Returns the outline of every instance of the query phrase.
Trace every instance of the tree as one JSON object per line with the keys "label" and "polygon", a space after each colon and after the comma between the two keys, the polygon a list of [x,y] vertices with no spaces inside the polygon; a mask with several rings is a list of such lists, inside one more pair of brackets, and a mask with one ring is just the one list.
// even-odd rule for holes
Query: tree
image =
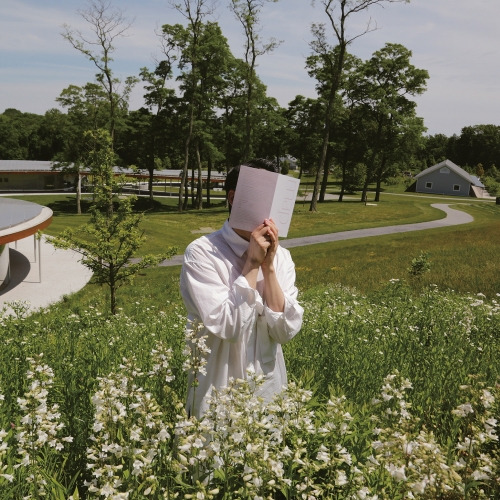
{"label": "tree", "polygon": [[[212,12],[206,0],[185,0],[183,6],[178,6],[187,20],[187,26],[178,25],[163,25],[164,46],[178,50],[178,61],[180,90],[183,94],[181,104],[178,108],[179,114],[185,116],[185,132],[184,161],[178,207],[179,211],[187,209],[189,176],[188,169],[192,167],[191,181],[193,206],[200,210],[203,206],[202,179],[202,164],[208,167],[209,177],[213,165],[223,159],[223,152],[216,142],[218,120],[216,112],[227,86],[227,68],[234,58],[218,24],[213,22],[204,22],[204,18]],[[208,178],[207,189],[211,182]]]}
{"label": "tree", "polygon": [[289,104],[285,113],[288,123],[288,128],[292,133],[289,139],[288,147],[288,151],[299,160],[300,172],[299,177],[301,177],[303,169],[314,173],[319,162],[319,153],[321,149],[321,139],[322,135],[321,124],[321,118],[323,115],[323,102],[318,99],[306,98],[298,94]]}
{"label": "tree", "polygon": [[109,107],[108,112],[109,123],[108,128],[112,141],[114,141],[116,122],[120,108],[127,108],[128,100],[131,90],[137,81],[136,77],[129,77],[125,80],[125,84],[120,94],[120,80],[114,77],[110,64],[113,60],[111,56],[115,49],[114,43],[117,38],[125,36],[130,24],[124,17],[121,11],[117,9],[113,9],[110,2],[106,0],[89,0],[87,9],[79,11],[80,15],[88,24],[91,34],[87,35],[79,30],[73,30],[68,25],[64,25],[64,31],[62,35],[71,45],[91,61],[97,69],[96,79],[105,91]]}
{"label": "tree", "polygon": [[478,163],[482,164],[486,174],[492,166],[500,164],[500,126],[488,124],[471,126],[462,128],[460,136],[458,138],[456,146],[456,157],[451,160],[464,167],[467,166],[472,167]]}
{"label": "tree", "polygon": [[314,39],[311,45],[313,52],[323,58],[326,70],[330,72],[331,78],[324,97],[326,104],[323,125],[324,131],[320,162],[317,172],[309,211],[316,211],[321,179],[323,173],[323,194],[325,190],[328,172],[325,168],[332,125],[333,113],[340,85],[348,45],[358,38],[374,29],[370,22],[361,33],[353,35],[347,34],[347,22],[350,17],[364,11],[375,5],[383,5],[384,3],[409,2],[409,0],[319,0],[327,17],[335,42],[333,46],[329,43],[324,25],[313,25],[312,30]]}
{"label": "tree", "polygon": [[381,182],[388,176],[395,165],[403,162],[417,150],[418,142],[424,130],[423,121],[415,115],[416,104],[410,97],[424,93],[426,82],[429,76],[426,70],[416,68],[410,63],[411,51],[399,44],[388,43],[380,50],[375,52],[371,58],[362,65],[360,76],[359,89],[361,106],[365,108],[371,124],[369,135],[369,152],[366,162],[368,170],[363,190],[362,201],[366,201],[366,193],[369,180],[377,183],[375,200],[379,202]]}
{"label": "tree", "polygon": [[68,125],[65,134],[67,139],[62,150],[54,158],[54,169],[74,174],[77,176],[76,196],[77,214],[81,214],[82,169],[86,158],[85,139],[85,132],[107,127],[109,118],[107,96],[101,85],[94,83],[87,83],[82,87],[71,85],[62,91],[56,101],[63,107],[67,109],[67,121]]}
{"label": "tree", "polygon": [[[197,111],[202,97],[200,93],[200,82],[199,65],[201,64],[200,41],[204,20],[212,11],[211,1],[207,0],[182,0],[181,4],[172,4],[186,19],[189,26],[185,27],[179,24],[163,26],[164,45],[170,50],[177,49],[180,55],[179,67],[183,74],[179,78],[183,81],[184,100],[187,107],[187,128],[184,152],[184,159],[179,194],[178,211],[187,209],[188,168],[190,161],[190,152],[195,133]],[[198,183],[201,184],[201,170],[199,149],[196,150],[196,157],[199,172]]]}
{"label": "tree", "polygon": [[274,3],[279,0],[230,0],[230,7],[243,28],[245,37],[244,49],[245,73],[245,79],[244,81],[246,89],[245,102],[245,141],[241,160],[247,160],[254,156],[253,146],[254,118],[255,99],[254,94],[256,82],[256,62],[258,57],[272,51],[281,43],[272,37],[268,43],[261,42],[259,34],[260,13],[265,3],[273,2]]}
{"label": "tree", "polygon": [[31,113],[24,113],[16,109],[8,108],[0,116],[0,159],[25,160],[38,160],[37,156],[39,145],[39,140],[38,131],[43,120],[42,116]]}
{"label": "tree", "polygon": [[[115,157],[113,152],[111,136],[106,130],[100,129],[96,131],[88,131],[85,135],[88,150],[87,165],[94,178],[95,190],[95,200],[90,210],[90,221],[77,230],[65,230],[61,236],[50,240],[57,246],[63,248],[73,248],[82,255],[82,263],[93,272],[92,282],[108,286],[110,293],[110,312],[115,315],[117,311],[116,293],[120,287],[131,282],[132,278],[142,269],[158,264],[161,260],[171,257],[176,252],[176,248],[168,248],[164,255],[147,255],[137,262],[131,260],[146,238],[140,226],[144,214],[132,212],[135,196],[131,196],[112,199],[114,183],[113,168]],[[112,210],[109,203],[117,203],[117,210]]]}
{"label": "tree", "polygon": [[[178,128],[173,126],[174,121],[172,117],[177,113],[175,106],[177,102],[174,89],[167,87],[167,82],[173,75],[173,65],[176,58],[172,48],[162,44],[165,59],[157,63],[155,70],[151,71],[145,67],[141,69],[140,76],[146,84],[144,87],[146,91],[144,97],[147,108],[152,114],[140,111],[137,117],[141,119],[141,124],[144,124],[138,131],[136,141],[141,144],[131,150],[136,152],[135,158],[131,163],[137,164],[141,169],[144,164],[149,173],[148,189],[151,202],[153,198],[153,180],[154,170],[158,168],[167,168],[171,163],[167,151],[167,143],[172,143],[178,134]],[[147,117],[149,126],[143,123]]]}

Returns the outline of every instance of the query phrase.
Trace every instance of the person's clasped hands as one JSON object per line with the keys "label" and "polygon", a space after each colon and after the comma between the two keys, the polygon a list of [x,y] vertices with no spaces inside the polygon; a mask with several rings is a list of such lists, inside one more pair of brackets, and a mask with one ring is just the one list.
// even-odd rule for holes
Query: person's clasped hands
{"label": "person's clasped hands", "polygon": [[249,243],[249,247],[247,252],[248,258],[255,265],[261,266],[263,268],[263,272],[267,269],[273,266],[274,258],[279,244],[278,231],[277,227],[272,219],[265,219],[263,223],[256,227],[250,235]]}

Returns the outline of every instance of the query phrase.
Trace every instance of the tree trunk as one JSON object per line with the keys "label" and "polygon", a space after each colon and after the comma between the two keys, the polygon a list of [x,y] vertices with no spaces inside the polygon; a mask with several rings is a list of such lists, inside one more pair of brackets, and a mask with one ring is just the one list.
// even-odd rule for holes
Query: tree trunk
{"label": "tree trunk", "polygon": [[369,180],[368,182],[368,176],[366,176],[364,183],[361,197],[361,201],[365,203],[367,202],[367,193]]}
{"label": "tree trunk", "polygon": [[328,147],[330,139],[330,134],[332,114],[334,108],[335,100],[340,83],[340,78],[342,73],[346,48],[346,43],[340,43],[339,48],[339,54],[336,63],[333,68],[335,73],[332,77],[332,83],[329,94],[327,107],[325,115],[324,133],[321,156],[320,162],[316,176],[313,193],[309,211],[317,211],[317,201],[320,188],[320,179],[326,164]]}
{"label": "tree trunk", "polygon": [[203,198],[202,175],[202,169],[200,153],[199,148],[199,144],[196,145],[197,168],[197,179],[196,202],[196,206],[199,211],[203,208]]}
{"label": "tree trunk", "polygon": [[[110,298],[110,306],[111,314],[114,315],[116,314],[116,286],[114,270],[113,264],[111,261],[109,264],[109,276]],[[102,265],[107,265],[103,263]]]}
{"label": "tree trunk", "polygon": [[82,177],[80,172],[78,172],[78,176],[76,190],[76,196],[77,210],[77,214],[81,215],[81,185]]}
{"label": "tree trunk", "polygon": [[319,202],[323,202],[325,201],[325,197],[328,181],[329,172],[329,168],[328,149],[327,151],[327,158],[325,166],[324,165],[323,175],[319,197]]}
{"label": "tree trunk", "polygon": [[381,182],[382,181],[378,178],[376,183],[376,187],[375,202],[379,202],[380,200]]}
{"label": "tree trunk", "polygon": [[[189,156],[189,152],[194,123],[194,107],[191,103],[190,120],[189,124],[188,133],[185,143],[185,154],[184,167],[183,165],[181,184],[179,192],[178,211],[181,212],[187,208],[187,197],[188,195],[187,190],[188,174]],[[186,195],[184,197],[184,190],[186,191]]]}
{"label": "tree trunk", "polygon": [[320,188],[320,180],[323,169],[326,162],[327,151],[329,140],[330,123],[329,114],[329,109],[327,112],[327,118],[325,124],[325,134],[323,139],[323,143],[321,156],[320,163],[317,170],[315,180],[309,211],[317,212],[317,204],[318,196]]}
{"label": "tree trunk", "polygon": [[345,191],[346,177],[346,173],[347,167],[345,161],[343,161],[341,167],[341,188],[338,200],[340,202],[342,202]]}
{"label": "tree trunk", "polygon": [[210,196],[211,188],[211,181],[212,161],[210,154],[208,160],[207,182],[206,192],[207,204],[206,202],[207,207],[211,207],[211,194]]}
{"label": "tree trunk", "polygon": [[154,201],[153,190],[154,170],[154,166],[149,169],[148,188],[150,204],[152,205],[153,201]]}

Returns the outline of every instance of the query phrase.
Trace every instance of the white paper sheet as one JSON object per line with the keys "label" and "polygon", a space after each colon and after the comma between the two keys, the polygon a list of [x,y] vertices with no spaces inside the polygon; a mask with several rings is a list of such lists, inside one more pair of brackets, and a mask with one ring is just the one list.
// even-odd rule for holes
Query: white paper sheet
{"label": "white paper sheet", "polygon": [[288,233],[300,180],[289,176],[241,165],[229,222],[232,228],[252,231],[266,219],[272,218],[277,226],[280,237],[286,237]]}

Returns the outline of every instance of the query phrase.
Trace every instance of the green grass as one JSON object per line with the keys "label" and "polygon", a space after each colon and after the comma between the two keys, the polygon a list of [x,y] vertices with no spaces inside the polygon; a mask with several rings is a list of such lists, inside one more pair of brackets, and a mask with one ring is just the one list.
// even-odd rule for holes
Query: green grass
{"label": "green grass", "polygon": [[[318,203],[318,212],[310,212],[308,203],[297,202],[289,234],[290,238],[371,227],[421,222],[444,217],[443,212],[431,207],[431,203],[449,203],[473,215],[474,223],[445,228],[321,244],[290,249],[297,267],[297,284],[303,291],[320,284],[338,283],[356,288],[364,293],[375,291],[392,279],[410,279],[407,270],[412,260],[422,252],[428,252],[432,270],[411,284],[419,290],[431,283],[442,289],[452,289],[466,293],[485,293],[488,297],[500,292],[500,260],[497,255],[500,244],[500,207],[490,202],[468,199],[408,195],[400,196],[384,194],[380,203],[365,205],[356,201]],[[222,202],[208,209],[178,213],[176,198],[157,198],[151,208],[146,197],[138,200],[138,209],[146,211],[143,228],[148,239],[141,249],[141,254],[161,252],[165,247],[176,246],[181,254],[187,245],[205,231],[219,228],[227,217],[227,210]],[[47,234],[57,234],[66,228],[75,228],[89,219],[87,215],[76,216],[74,195],[17,197],[49,206],[54,212],[54,220],[47,230]],[[162,286],[163,279],[168,281],[178,273],[178,267],[173,270],[162,268],[147,272],[137,278],[136,285],[147,297],[157,295],[160,301],[168,296]],[[118,291],[124,303],[130,302],[130,295],[136,292],[128,288]]]}
{"label": "green grass", "polygon": [[466,293],[484,293],[490,297],[500,292],[500,259],[498,259],[498,249],[500,245],[500,208],[490,204],[478,203],[459,207],[474,216],[475,220],[472,224],[409,233],[405,233],[293,248],[291,252],[297,267],[297,283],[304,290],[320,284],[339,283],[353,287],[365,293],[376,290],[383,286],[391,279],[410,279],[408,268],[412,260],[422,252],[428,252],[431,265],[431,271],[412,283],[420,289],[430,284],[436,284],[441,289],[451,289]]}
{"label": "green grass", "polygon": [[[319,429],[335,429],[335,414],[329,414],[323,401],[345,393],[347,406],[337,416],[353,415],[354,421],[345,420],[350,432],[331,431],[331,449],[340,444],[351,453],[355,467],[371,471],[369,456],[404,465],[418,456],[402,454],[396,436],[406,443],[418,441],[421,430],[433,431],[450,466],[462,456],[458,446],[470,429],[478,429],[485,409],[476,400],[483,393],[481,383],[498,388],[499,319],[500,265],[498,255],[500,240],[500,206],[469,199],[459,207],[474,216],[474,223],[446,228],[292,248],[301,300],[305,310],[303,329],[284,349],[289,377],[315,390],[312,402],[292,409],[304,416],[304,420],[283,411],[287,423],[293,422],[287,443],[294,452],[308,453],[305,462],[318,462],[318,450],[328,441]],[[102,377],[115,374],[123,389],[126,376],[161,404],[157,415],[173,426],[182,421],[176,414],[183,406],[186,376],[182,371],[185,317],[179,292],[179,266],[147,269],[136,278],[135,285],[118,289],[118,305],[127,316],[107,317],[108,289],[91,284],[48,309],[25,318],[0,319],[0,388],[5,397],[0,415],[0,429],[21,428],[24,416],[16,402],[32,386],[26,378],[28,358],[44,352],[44,362],[54,369],[55,384],[50,397],[59,403],[65,432],[76,439],[62,452],[41,448],[37,463],[55,492],[50,498],[68,498],[74,491],[73,477],[81,487],[90,477],[86,452],[96,443],[90,438],[95,409],[91,402]],[[380,204],[366,206],[358,202],[322,203],[317,213],[308,213],[308,207],[297,204],[291,236],[429,220],[443,215],[430,207],[432,202],[445,202],[443,198],[384,196]],[[173,244],[181,249],[200,234],[195,230],[220,227],[227,214],[224,206],[177,214],[175,200],[159,200],[146,215],[145,222],[149,237],[148,252]],[[379,396],[385,377],[398,371],[414,385],[406,396],[413,419],[399,424],[383,409],[390,404],[395,413],[401,409],[394,398],[374,407],[372,399]],[[50,231],[55,233],[68,226],[75,227],[87,218],[72,214],[74,198],[25,197],[31,201],[50,205],[56,214]],[[383,467],[369,474],[367,483],[380,498],[406,498],[407,482],[392,481]],[[7,498],[21,497],[12,492],[31,489],[24,467],[14,469],[18,445],[11,434],[8,473],[17,474],[12,486],[0,477],[0,492]],[[158,376],[147,376],[153,365],[150,352],[163,343],[174,351],[171,367],[176,379],[168,385]],[[470,473],[487,457],[498,464],[498,447],[488,441],[468,456]],[[460,487],[470,488],[469,499],[484,487],[484,498],[498,498],[498,484],[473,482],[463,469]],[[412,279],[408,271],[412,259],[422,252],[428,252],[431,272]],[[328,467],[349,472],[345,487],[354,490],[336,493],[336,498],[353,498],[357,477],[348,466],[330,459]],[[131,490],[139,491],[129,464],[120,456],[118,469]],[[119,443],[130,444],[129,434],[134,411],[114,434]],[[475,410],[462,421],[451,413],[459,404],[473,402]],[[389,452],[372,450],[373,427],[384,428],[380,436]],[[295,482],[311,474],[294,464],[287,471]],[[169,470],[163,470],[161,460],[155,473],[165,487]],[[135,359],[139,369],[127,374],[124,358]],[[321,473],[312,477],[319,486],[328,485]],[[463,387],[467,383],[476,391],[474,401]],[[171,485],[181,491],[189,476]],[[234,486],[240,485],[242,473],[238,468]],[[315,432],[310,432],[310,415],[314,415]],[[267,463],[258,473],[265,474],[272,470]],[[249,418],[237,430],[250,428]],[[251,431],[262,436],[266,426]],[[477,295],[479,291],[491,297],[491,301]],[[236,444],[237,453],[249,448]],[[171,440],[173,450],[180,436]]]}

